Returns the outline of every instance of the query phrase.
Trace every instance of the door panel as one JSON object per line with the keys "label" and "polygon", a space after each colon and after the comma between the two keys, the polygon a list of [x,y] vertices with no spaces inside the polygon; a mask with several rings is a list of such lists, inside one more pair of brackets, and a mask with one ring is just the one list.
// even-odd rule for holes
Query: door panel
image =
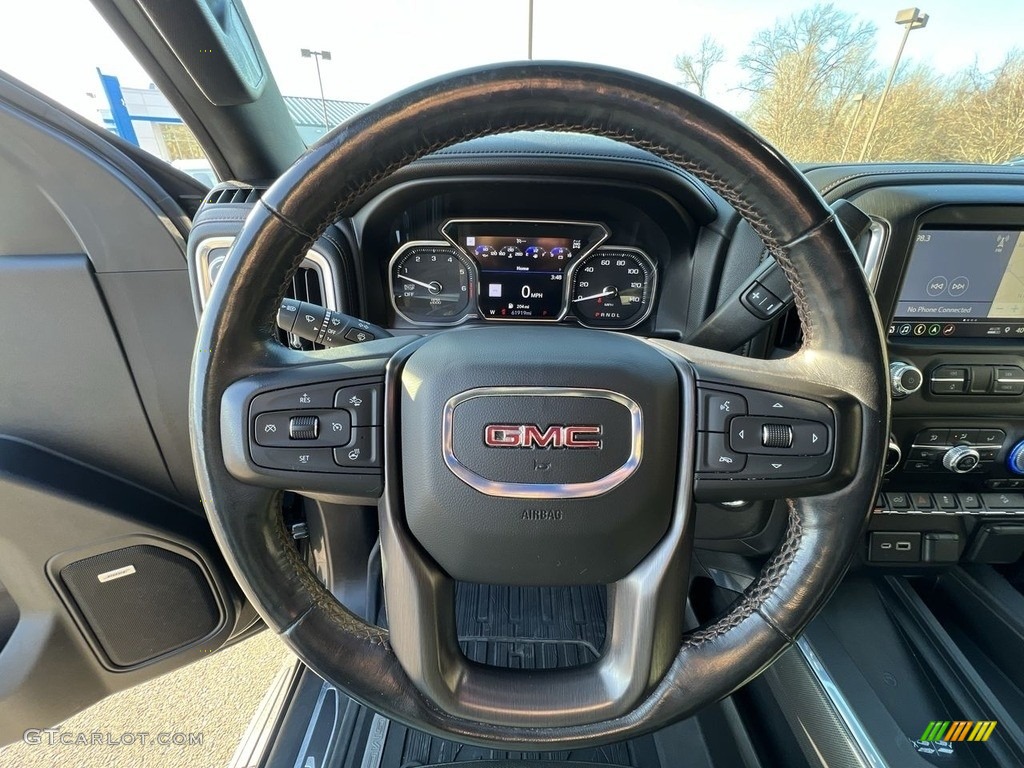
{"label": "door panel", "polygon": [[126,154],[69,113],[0,73],[0,358],[0,745],[19,738],[26,728],[48,727],[107,695],[206,656],[259,627],[256,618],[230,576],[213,539],[197,494],[188,441],[188,379],[196,325],[185,255],[189,223],[180,206]]}

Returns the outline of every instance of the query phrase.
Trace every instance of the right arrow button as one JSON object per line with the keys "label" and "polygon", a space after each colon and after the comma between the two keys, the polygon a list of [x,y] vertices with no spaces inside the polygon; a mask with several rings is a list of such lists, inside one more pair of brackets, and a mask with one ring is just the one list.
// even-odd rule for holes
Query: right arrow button
{"label": "right arrow button", "polygon": [[810,455],[814,456],[823,455],[828,451],[829,443],[829,429],[825,424],[817,422],[796,422],[792,424],[793,439],[791,452],[800,455]]}

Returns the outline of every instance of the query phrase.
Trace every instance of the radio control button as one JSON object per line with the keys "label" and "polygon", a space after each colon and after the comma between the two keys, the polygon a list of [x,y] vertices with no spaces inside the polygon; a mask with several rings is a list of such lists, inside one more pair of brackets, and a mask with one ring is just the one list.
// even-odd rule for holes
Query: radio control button
{"label": "radio control button", "polygon": [[940,366],[931,371],[929,385],[930,391],[934,394],[956,394],[966,392],[970,373],[966,366]]}

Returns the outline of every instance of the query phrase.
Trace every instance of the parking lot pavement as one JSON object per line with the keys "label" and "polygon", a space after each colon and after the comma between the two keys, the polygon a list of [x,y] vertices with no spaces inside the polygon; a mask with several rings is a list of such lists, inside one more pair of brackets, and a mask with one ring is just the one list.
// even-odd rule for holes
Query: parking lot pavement
{"label": "parking lot pavement", "polygon": [[[290,652],[271,632],[264,632],[229,649],[130,690],[115,694],[62,723],[61,734],[111,734],[107,740],[114,743],[127,734],[146,733],[148,743],[120,744],[115,743],[86,746],[59,743],[47,744],[45,733],[38,744],[20,742],[0,749],[0,768],[51,768],[56,765],[88,768],[224,768],[230,760],[254,712]],[[152,744],[160,733],[169,744]]]}

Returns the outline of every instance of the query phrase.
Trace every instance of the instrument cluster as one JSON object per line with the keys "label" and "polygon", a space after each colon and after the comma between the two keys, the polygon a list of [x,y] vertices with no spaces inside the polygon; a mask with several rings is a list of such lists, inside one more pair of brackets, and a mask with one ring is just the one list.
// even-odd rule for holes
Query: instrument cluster
{"label": "instrument cluster", "polygon": [[416,326],[449,326],[475,319],[496,322],[575,322],[586,327],[624,329],[635,327],[648,317],[653,307],[658,268],[650,256],[636,248],[606,244],[611,234],[603,224],[591,222],[502,219],[450,219],[440,229],[445,240],[405,242],[392,256],[389,268],[390,296],[396,315]]}

